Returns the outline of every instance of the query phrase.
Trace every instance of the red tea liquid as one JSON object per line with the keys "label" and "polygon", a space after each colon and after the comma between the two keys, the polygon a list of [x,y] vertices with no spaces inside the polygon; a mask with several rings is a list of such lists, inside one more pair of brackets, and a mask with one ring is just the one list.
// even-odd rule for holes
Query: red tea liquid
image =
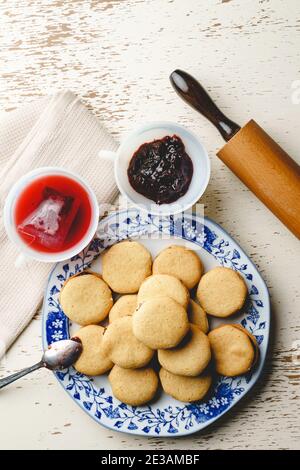
{"label": "red tea liquid", "polygon": [[31,182],[23,191],[16,202],[14,218],[18,233],[24,242],[32,248],[38,251],[52,253],[65,251],[71,248],[81,241],[87,232],[91,223],[92,211],[90,200],[86,190],[78,183],[69,177],[60,175],[40,176],[35,181]]}

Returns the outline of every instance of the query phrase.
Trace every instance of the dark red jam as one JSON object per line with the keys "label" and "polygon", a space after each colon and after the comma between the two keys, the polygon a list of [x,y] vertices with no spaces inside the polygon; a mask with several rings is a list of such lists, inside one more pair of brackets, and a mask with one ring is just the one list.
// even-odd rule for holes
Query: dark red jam
{"label": "dark red jam", "polygon": [[177,135],[169,136],[143,144],[136,150],[132,157],[127,171],[130,184],[137,192],[154,201],[158,204],[171,203],[176,201],[187,192],[193,175],[193,164],[191,159],[185,150],[185,147],[181,139]]}

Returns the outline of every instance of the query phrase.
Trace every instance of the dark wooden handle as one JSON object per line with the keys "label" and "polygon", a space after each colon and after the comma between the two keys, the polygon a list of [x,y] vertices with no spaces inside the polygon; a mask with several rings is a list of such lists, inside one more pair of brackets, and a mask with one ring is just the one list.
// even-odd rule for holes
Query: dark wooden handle
{"label": "dark wooden handle", "polygon": [[218,130],[226,142],[228,141],[241,129],[238,125],[225,116],[216,105],[205,90],[198,81],[186,72],[177,69],[171,73],[170,78],[171,83],[178,95],[185,101],[210,121]]}

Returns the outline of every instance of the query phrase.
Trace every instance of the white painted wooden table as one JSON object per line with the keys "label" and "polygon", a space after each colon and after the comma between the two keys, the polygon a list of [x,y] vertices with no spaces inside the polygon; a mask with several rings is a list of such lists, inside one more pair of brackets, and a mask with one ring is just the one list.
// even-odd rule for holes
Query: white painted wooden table
{"label": "white painted wooden table", "polygon": [[[110,431],[96,424],[72,402],[50,373],[42,370],[0,392],[0,448],[83,449],[177,449],[300,448],[300,354],[297,360],[295,349],[300,342],[299,263],[299,243],[214,155],[223,143],[213,127],[177,98],[169,84],[168,77],[173,69],[179,67],[192,73],[204,84],[221,107],[235,120],[242,124],[253,116],[292,155],[300,161],[299,125],[300,111],[296,89],[293,104],[292,93],[300,77],[300,2],[296,0],[84,0],[63,1],[59,0],[1,0],[0,57],[0,107],[8,111],[56,89],[69,88],[81,95],[86,103],[105,123],[110,132],[118,139],[135,125],[147,120],[170,119],[187,126],[199,135],[209,152],[212,163],[212,179],[204,198],[206,213],[232,234],[257,264],[269,286],[272,299],[273,319],[272,343],[264,377],[248,399],[243,401],[222,419],[199,434],[179,439],[169,439],[134,437]],[[38,314],[0,363],[0,375],[11,373],[38,360],[41,353],[41,322]]]}

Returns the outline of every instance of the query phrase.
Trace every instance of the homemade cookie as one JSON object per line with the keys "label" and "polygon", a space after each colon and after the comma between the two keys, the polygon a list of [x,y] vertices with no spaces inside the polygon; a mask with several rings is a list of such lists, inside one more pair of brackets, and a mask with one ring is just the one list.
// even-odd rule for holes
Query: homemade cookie
{"label": "homemade cookie", "polygon": [[164,391],[169,395],[180,401],[187,402],[191,402],[198,401],[205,397],[211,385],[212,381],[212,377],[208,374],[202,374],[201,376],[193,377],[182,376],[173,374],[162,368],[159,373],[161,384]]}
{"label": "homemade cookie", "polygon": [[223,325],[211,331],[208,336],[211,346],[212,352],[215,362],[216,370],[219,374],[232,377],[244,374],[250,370],[256,361],[258,356],[258,348],[255,338],[246,330],[240,325],[228,325]]}
{"label": "homemade cookie", "polygon": [[181,280],[188,289],[192,289],[200,280],[203,270],[202,264],[199,258],[195,252],[184,247],[185,246],[173,245],[160,252],[153,262],[153,274],[166,274],[171,275]]}
{"label": "homemade cookie", "polygon": [[106,318],[113,304],[112,294],[110,289],[99,275],[91,273],[83,273],[69,278],[64,285],[60,294],[60,302],[62,309],[67,317],[71,320],[83,326],[90,324],[97,324]]}
{"label": "homemade cookie", "polygon": [[104,328],[97,325],[90,325],[84,327],[77,331],[73,337],[77,337],[81,340],[83,348],[82,352],[79,358],[75,363],[74,366],[77,371],[84,374],[92,376],[103,374],[112,368],[113,364],[103,351],[103,338]]}
{"label": "homemade cookie", "polygon": [[253,335],[246,329],[239,324],[233,324],[231,325],[245,333],[249,338],[254,348],[255,353],[255,357],[253,362],[252,367],[256,364],[259,358],[259,347],[256,339],[254,335]]}
{"label": "homemade cookie", "polygon": [[198,303],[191,299],[190,300],[188,308],[188,314],[189,322],[196,325],[197,325],[206,335],[209,329],[209,325],[206,313]]}
{"label": "homemade cookie", "polygon": [[132,326],[132,316],[125,316],[117,319],[109,325],[105,332],[103,342],[103,350],[113,363],[124,368],[133,368],[131,369],[142,367],[149,363],[153,356],[154,351],[140,341],[134,336]]}
{"label": "homemade cookie", "polygon": [[176,348],[165,350],[158,350],[158,360],[162,367],[171,373],[184,376],[198,376],[208,365],[211,359],[210,343],[208,337],[202,332],[198,326],[190,324],[190,330],[183,340]]}
{"label": "homemade cookie", "polygon": [[178,303],[170,297],[155,297],[142,303],[134,313],[133,317],[133,333],[139,340],[152,349],[162,349],[174,347],[180,342],[189,330],[189,325],[186,310]]}
{"label": "homemade cookie", "polygon": [[189,293],[187,289],[181,281],[175,277],[165,274],[157,274],[149,277],[143,282],[138,293],[138,304],[158,296],[165,296],[169,297],[173,299],[180,304],[186,309],[189,301]]}
{"label": "homemade cookie", "polygon": [[216,317],[228,317],[241,309],[244,304],[247,294],[247,287],[243,279],[238,272],[228,268],[222,267],[217,267],[204,274],[200,280],[197,291],[197,297],[205,312]]}
{"label": "homemade cookie", "polygon": [[150,368],[136,369],[125,369],[115,365],[109,375],[109,379],[112,389],[113,395],[122,402],[134,406],[142,405],[153,399],[158,387],[158,377],[154,370]]}
{"label": "homemade cookie", "polygon": [[137,305],[137,295],[132,294],[130,295],[124,295],[119,298],[115,303],[111,309],[109,313],[109,321],[110,323],[117,319],[118,318],[120,318],[124,316],[129,316],[133,315]]}
{"label": "homemade cookie", "polygon": [[102,274],[103,278],[111,288],[115,292],[123,294],[136,293],[144,280],[147,277],[151,274],[152,260],[150,252],[141,244],[135,241],[126,240],[114,245],[102,254]]}

